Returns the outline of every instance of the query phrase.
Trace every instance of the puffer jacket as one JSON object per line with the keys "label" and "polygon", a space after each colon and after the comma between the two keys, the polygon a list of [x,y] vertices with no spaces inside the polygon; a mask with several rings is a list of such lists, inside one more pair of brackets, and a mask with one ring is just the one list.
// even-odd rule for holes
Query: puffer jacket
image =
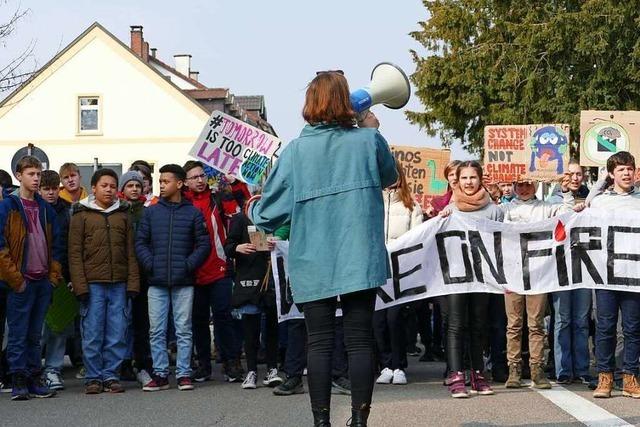
{"label": "puffer jacket", "polygon": [[78,297],[89,292],[88,283],[118,283],[127,282],[127,292],[139,292],[139,272],[133,245],[134,233],[132,227],[132,219],[128,213],[129,207],[128,203],[119,201],[107,209],[100,209],[92,196],[73,205],[73,209],[69,228],[68,253],[70,276],[74,291]]}
{"label": "puffer jacket", "polygon": [[146,274],[149,285],[166,287],[179,286],[194,286],[196,269],[204,263],[210,252],[211,248],[210,241],[203,215],[193,204],[184,199],[179,203],[171,203],[162,198],[157,204],[149,207],[144,211],[143,216],[139,224],[135,244],[136,252],[140,266]]}
{"label": "puffer jacket", "polygon": [[399,192],[395,190],[384,190],[383,195],[385,214],[385,243],[389,244],[405,233],[423,222],[422,208],[415,200],[413,210],[409,210],[402,201],[399,196]]}
{"label": "puffer jacket", "polygon": [[[26,268],[26,261],[29,256],[29,251],[27,239],[27,220],[24,209],[20,200],[19,189],[6,196],[0,203],[0,282],[6,283],[11,289],[18,289],[24,281],[23,274]],[[59,229],[59,224],[56,220],[56,214],[52,206],[47,203],[36,192],[35,199],[39,207],[39,219],[46,236],[49,255],[49,280],[53,285],[57,285],[62,276],[61,262],[63,258],[64,245],[62,234]]]}

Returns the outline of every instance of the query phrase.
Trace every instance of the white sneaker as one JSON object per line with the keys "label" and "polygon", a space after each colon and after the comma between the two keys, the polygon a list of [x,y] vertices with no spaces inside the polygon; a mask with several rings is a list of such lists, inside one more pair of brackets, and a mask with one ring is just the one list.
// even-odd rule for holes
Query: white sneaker
{"label": "white sneaker", "polygon": [[62,379],[58,373],[49,371],[50,372],[46,372],[45,377],[45,382],[49,389],[54,390],[63,390],[64,388],[64,384]]}
{"label": "white sneaker", "polygon": [[256,383],[257,381],[257,373],[254,371],[249,371],[246,376],[242,384],[242,388],[245,389],[256,389],[257,387]]}
{"label": "white sneaker", "polygon": [[141,385],[143,387],[147,386],[152,380],[151,376],[150,375],[145,369],[142,369],[137,372],[136,376],[137,380]]}
{"label": "white sneaker", "polygon": [[405,385],[407,384],[407,380],[405,372],[401,369],[397,369],[393,371],[393,374],[392,383],[396,385]]}
{"label": "white sneaker", "polygon": [[380,376],[377,378],[376,383],[381,384],[391,384],[394,378],[394,371],[388,368],[384,368],[381,372]]}
{"label": "white sneaker", "polygon": [[278,370],[275,368],[271,368],[268,372],[263,381],[263,385],[271,387],[275,387],[283,383],[284,382],[282,378],[278,375]]}

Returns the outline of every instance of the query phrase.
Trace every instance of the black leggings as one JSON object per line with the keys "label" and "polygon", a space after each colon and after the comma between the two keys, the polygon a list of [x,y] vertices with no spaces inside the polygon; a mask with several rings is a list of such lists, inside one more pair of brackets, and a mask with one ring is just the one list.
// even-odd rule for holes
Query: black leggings
{"label": "black leggings", "polygon": [[[257,361],[258,351],[260,347],[260,337],[262,314],[242,314],[242,321],[244,336],[244,346],[246,358],[247,370],[257,372]],[[267,365],[268,369],[276,368],[278,357],[278,331],[277,312],[274,309],[270,310],[266,310],[266,329],[265,334],[266,344],[265,342]]]}
{"label": "black leggings", "polygon": [[456,294],[447,296],[448,304],[447,358],[450,371],[454,373],[464,371],[463,359],[465,331],[469,327],[471,368],[475,370],[484,371],[483,348],[485,344],[489,302],[489,294],[483,293],[470,293],[468,294]]}
{"label": "black leggings", "polygon": [[[358,409],[370,406],[374,383],[374,345],[372,328],[376,294],[375,288],[340,296],[343,316],[344,340],[347,352],[351,385],[352,407]],[[337,297],[324,299],[305,303],[303,307],[308,337],[308,381],[312,409],[330,408],[334,340],[335,330],[335,316]]]}

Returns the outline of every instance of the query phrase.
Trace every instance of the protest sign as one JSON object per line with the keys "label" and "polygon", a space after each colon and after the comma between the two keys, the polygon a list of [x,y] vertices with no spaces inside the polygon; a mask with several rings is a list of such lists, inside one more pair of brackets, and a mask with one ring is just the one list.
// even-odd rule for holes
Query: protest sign
{"label": "protest sign", "polygon": [[608,158],[619,151],[629,151],[638,159],[640,155],[640,111],[600,111],[590,110],[581,112],[580,123],[581,142],[580,147],[580,164],[584,166],[605,166]]}
{"label": "protest sign", "polygon": [[189,154],[194,157],[224,174],[229,174],[251,185],[259,184],[273,157],[282,144],[278,138],[224,113],[219,111],[214,111],[191,150]]}
{"label": "protest sign", "polygon": [[563,124],[546,125],[542,124],[535,124],[531,125],[520,125],[486,126],[484,132],[485,172],[489,174],[493,182],[513,182],[523,180],[533,180],[549,182],[560,178],[567,169],[569,160],[569,125]]}
{"label": "protest sign", "polygon": [[[502,223],[453,213],[448,219],[438,218],[432,219],[413,229],[389,245],[388,250],[392,276],[385,285],[377,289],[376,310],[417,300],[443,295],[474,292],[501,293],[508,291],[520,294],[536,294],[583,288],[591,288],[640,292],[640,249],[637,242],[640,237],[640,229],[637,225],[637,213],[591,209],[579,214],[571,213],[535,223]],[[288,242],[276,242],[276,251],[272,252],[272,263],[278,266],[275,278],[279,321],[302,316],[293,301],[287,274]]]}
{"label": "protest sign", "polygon": [[417,202],[425,209],[426,209],[432,197],[446,193],[448,183],[443,175],[445,167],[450,160],[450,150],[419,147],[401,146],[389,146],[394,156],[400,163],[412,194]]}

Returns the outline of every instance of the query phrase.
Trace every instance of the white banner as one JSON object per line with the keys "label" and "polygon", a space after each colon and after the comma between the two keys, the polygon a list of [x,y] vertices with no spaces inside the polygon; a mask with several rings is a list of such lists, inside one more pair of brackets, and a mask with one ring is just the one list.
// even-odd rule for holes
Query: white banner
{"label": "white banner", "polygon": [[[640,292],[640,224],[635,212],[613,212],[595,209],[589,209],[581,213],[569,213],[540,222],[519,224],[502,223],[455,214],[446,219],[438,218],[426,222],[407,233],[387,247],[393,277],[377,291],[376,310],[421,299],[450,294],[474,292],[536,294],[581,288],[592,288]],[[288,242],[278,242],[272,258],[277,300],[279,321],[303,317],[298,308],[292,301],[287,271]]]}

